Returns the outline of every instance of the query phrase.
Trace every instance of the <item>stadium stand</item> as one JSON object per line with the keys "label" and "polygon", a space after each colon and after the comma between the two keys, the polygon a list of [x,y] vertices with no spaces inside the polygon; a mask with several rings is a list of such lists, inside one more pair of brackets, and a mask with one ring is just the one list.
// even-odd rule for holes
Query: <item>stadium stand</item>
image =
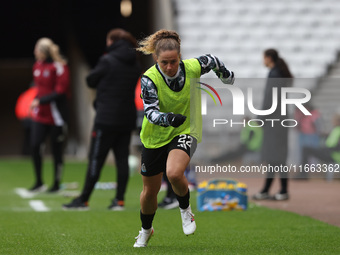
{"label": "stadium stand", "polygon": [[238,71],[238,77],[247,78],[265,77],[266,71],[262,65],[262,51],[267,48],[272,47],[277,49],[290,65],[295,77],[300,78],[314,78],[326,75],[328,66],[336,61],[337,53],[340,47],[340,32],[338,28],[340,23],[340,1],[334,0],[320,0],[282,1],[262,0],[258,1],[244,0],[212,0],[208,1],[198,0],[177,0],[175,3],[177,27],[182,39],[182,53],[184,58],[202,54],[202,49],[217,55],[226,60],[228,65]]}
{"label": "stadium stand", "polygon": [[[323,116],[326,132],[330,130],[332,115],[339,110],[338,101],[340,93],[340,87],[336,77],[340,76],[340,65],[337,61],[340,48],[340,0],[290,0],[284,1],[262,0],[255,1],[249,0],[174,0],[176,28],[182,39],[182,55],[184,59],[210,53],[219,57],[231,70],[235,71],[237,78],[267,78],[268,71],[262,64],[262,53],[266,48],[276,48],[288,64],[294,76],[298,79],[294,82],[294,86],[307,88],[312,91],[312,102],[320,111]],[[262,102],[264,83],[259,81],[254,96],[254,105],[258,105]],[[211,72],[205,78],[215,78],[215,73]],[[243,88],[244,82],[234,84]],[[217,142],[221,137],[215,137]],[[234,137],[231,132],[230,138]],[[228,146],[223,148],[228,150]]]}

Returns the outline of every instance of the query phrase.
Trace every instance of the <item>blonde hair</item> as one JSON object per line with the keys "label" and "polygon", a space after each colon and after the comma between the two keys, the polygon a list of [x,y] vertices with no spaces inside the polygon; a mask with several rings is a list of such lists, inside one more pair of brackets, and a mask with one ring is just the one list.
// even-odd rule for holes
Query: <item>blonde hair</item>
{"label": "blonde hair", "polygon": [[43,37],[45,38],[41,38],[37,41],[36,45],[39,50],[47,56],[45,57],[50,57],[54,60],[52,61],[63,63],[61,64],[66,64],[66,60],[64,59],[60,53],[59,48],[60,47],[56,44],[49,38]]}
{"label": "blonde hair", "polygon": [[139,43],[139,47],[136,49],[141,52],[142,52],[147,55],[150,54],[155,54],[158,56],[160,51],[175,50],[179,53],[180,53],[180,43],[181,41],[179,36],[177,32],[169,30],[162,29],[147,37],[141,41]]}

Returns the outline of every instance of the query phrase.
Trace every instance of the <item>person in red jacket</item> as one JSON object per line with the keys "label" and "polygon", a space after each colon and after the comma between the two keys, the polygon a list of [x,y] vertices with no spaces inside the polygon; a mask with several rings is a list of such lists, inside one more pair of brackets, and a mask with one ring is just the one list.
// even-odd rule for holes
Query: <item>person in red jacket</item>
{"label": "person in red jacket", "polygon": [[31,108],[33,121],[32,128],[31,142],[32,150],[32,155],[36,181],[30,192],[47,191],[47,186],[43,184],[42,175],[42,163],[41,146],[48,135],[51,137],[51,145],[54,162],[54,182],[49,191],[54,192],[58,191],[60,183],[63,165],[62,147],[65,139],[65,135],[64,131],[66,126],[67,112],[67,103],[69,92],[69,70],[66,62],[59,53],[59,48],[50,38],[40,38],[35,45],[34,53],[36,61],[33,67],[33,74],[34,82],[38,90],[36,98],[32,101]]}

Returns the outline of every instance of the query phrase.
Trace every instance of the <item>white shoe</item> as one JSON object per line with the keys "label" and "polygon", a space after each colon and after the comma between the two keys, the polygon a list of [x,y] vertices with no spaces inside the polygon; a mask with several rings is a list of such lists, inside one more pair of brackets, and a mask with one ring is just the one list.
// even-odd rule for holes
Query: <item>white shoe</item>
{"label": "white shoe", "polygon": [[34,193],[38,193],[47,191],[48,188],[47,185],[43,184],[44,185],[36,186],[35,186],[28,190],[29,192]]}
{"label": "white shoe", "polygon": [[278,193],[274,195],[272,199],[278,201],[288,200],[289,198],[289,197],[288,193]]}
{"label": "white shoe", "polygon": [[270,198],[269,194],[266,192],[259,192],[255,194],[254,194],[252,198],[255,200],[265,200]]}
{"label": "white shoe", "polygon": [[194,233],[196,229],[196,224],[194,218],[194,214],[192,213],[190,205],[189,206],[187,209],[180,209],[181,214],[183,231],[185,235],[189,235]]}
{"label": "white shoe", "polygon": [[135,238],[136,240],[133,246],[134,247],[146,247],[148,243],[148,242],[152,236],[154,232],[153,226],[150,230],[144,230],[143,227],[141,231],[139,231],[139,235]]}

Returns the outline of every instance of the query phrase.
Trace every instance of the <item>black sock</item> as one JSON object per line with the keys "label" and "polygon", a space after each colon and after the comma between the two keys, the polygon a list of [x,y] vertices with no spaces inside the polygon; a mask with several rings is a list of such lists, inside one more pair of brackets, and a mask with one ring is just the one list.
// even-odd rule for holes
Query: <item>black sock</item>
{"label": "black sock", "polygon": [[153,214],[143,214],[140,210],[140,217],[142,224],[142,228],[145,229],[150,229],[152,226],[153,219],[155,215],[155,213]]}
{"label": "black sock", "polygon": [[189,205],[190,194],[189,189],[187,193],[184,197],[183,195],[183,197],[179,196],[176,194],[176,197],[179,203],[179,207],[182,209],[186,209],[190,206]]}

